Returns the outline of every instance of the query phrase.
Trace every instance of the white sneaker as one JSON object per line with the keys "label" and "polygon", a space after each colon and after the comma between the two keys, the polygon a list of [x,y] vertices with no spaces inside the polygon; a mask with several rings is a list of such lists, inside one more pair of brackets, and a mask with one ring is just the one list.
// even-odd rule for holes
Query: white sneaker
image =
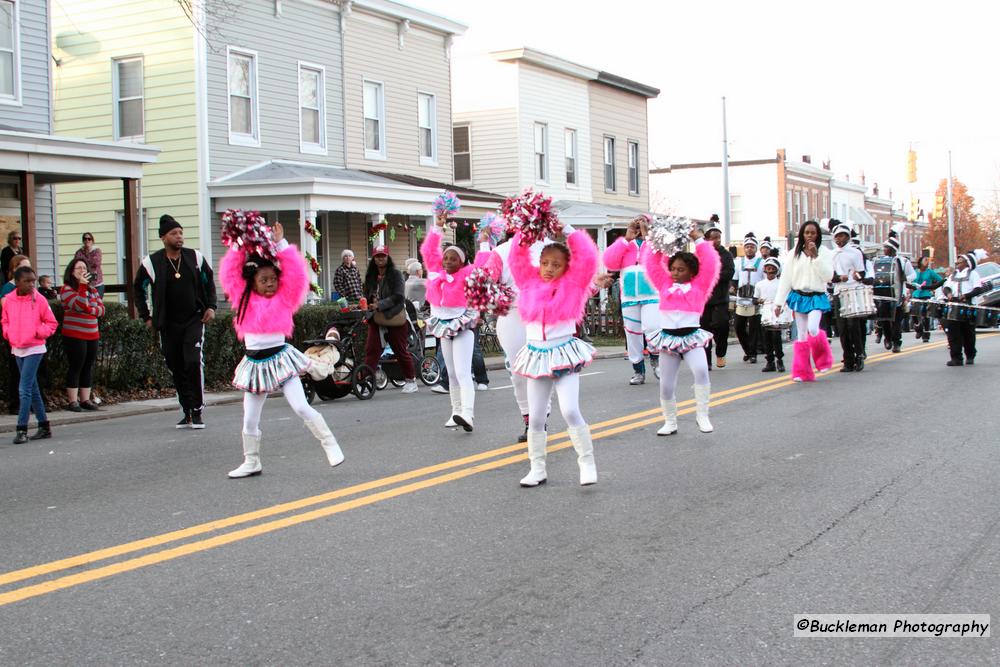
{"label": "white sneaker", "polygon": [[445,388],[439,384],[435,384],[430,389],[432,393],[441,394],[449,394],[449,390]]}
{"label": "white sneaker", "polygon": [[476,390],[479,391],[485,391],[489,388],[487,384],[483,383],[480,383],[476,385]]}
{"label": "white sneaker", "polygon": [[418,388],[415,380],[409,380],[402,386],[401,393],[405,394],[418,393]]}

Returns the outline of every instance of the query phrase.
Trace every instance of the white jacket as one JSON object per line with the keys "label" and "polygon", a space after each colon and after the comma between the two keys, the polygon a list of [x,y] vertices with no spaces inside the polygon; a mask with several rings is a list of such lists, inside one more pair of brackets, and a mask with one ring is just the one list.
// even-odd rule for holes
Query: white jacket
{"label": "white jacket", "polygon": [[825,293],[833,275],[832,252],[824,246],[819,246],[817,259],[809,258],[806,254],[797,255],[792,251],[783,263],[778,290],[774,304],[783,306],[791,290],[806,292]]}

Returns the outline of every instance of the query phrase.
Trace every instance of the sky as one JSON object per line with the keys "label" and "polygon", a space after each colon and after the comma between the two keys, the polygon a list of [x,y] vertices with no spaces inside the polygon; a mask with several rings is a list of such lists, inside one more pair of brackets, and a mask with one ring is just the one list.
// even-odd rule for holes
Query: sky
{"label": "sky", "polygon": [[[967,184],[980,206],[1000,193],[1000,86],[996,85],[998,57],[995,32],[1000,22],[1000,2],[955,0],[947,2],[880,0],[797,1],[618,0],[614,2],[585,0],[402,0],[469,25],[468,31],[454,42],[458,53],[528,46],[659,88],[662,94],[649,104],[650,166],[663,167],[675,163],[719,161],[722,155],[722,96],[726,97],[730,160],[774,157],[776,148],[785,148],[790,160],[811,154],[814,165],[829,159],[837,176],[859,182],[863,170],[868,185],[879,183],[880,195],[902,202],[913,192],[929,212],[938,182],[948,175],[948,150],[952,152],[953,175]],[[918,155],[918,182],[906,183],[906,151],[912,146]]]}

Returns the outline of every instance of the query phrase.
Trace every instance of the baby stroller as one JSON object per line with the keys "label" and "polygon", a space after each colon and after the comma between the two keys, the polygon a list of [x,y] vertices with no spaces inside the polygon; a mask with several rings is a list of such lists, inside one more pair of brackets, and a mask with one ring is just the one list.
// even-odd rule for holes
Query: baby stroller
{"label": "baby stroller", "polygon": [[328,329],[325,338],[304,341],[308,348],[303,352],[313,361],[313,366],[303,378],[303,384],[307,400],[312,403],[316,397],[323,401],[337,399],[352,393],[360,400],[372,399],[375,391],[375,371],[363,363],[364,352],[359,343],[359,335],[367,320],[365,314],[358,310],[340,315]]}
{"label": "baby stroller", "polygon": [[[426,342],[424,322],[418,318],[416,309],[412,302],[406,301],[408,336],[408,350],[412,357],[417,374],[425,385],[432,386],[440,380],[440,367],[436,358],[436,353],[433,341],[429,352]],[[396,387],[402,387],[405,383],[401,366],[392,350],[388,345],[384,335],[380,330],[382,336],[383,352],[379,362],[379,366],[375,371],[376,390],[384,390],[390,382]]]}

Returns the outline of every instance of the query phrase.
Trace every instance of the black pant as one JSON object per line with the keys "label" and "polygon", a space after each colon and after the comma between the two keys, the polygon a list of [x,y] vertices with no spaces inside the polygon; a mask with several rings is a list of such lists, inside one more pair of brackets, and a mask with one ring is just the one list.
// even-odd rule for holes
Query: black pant
{"label": "black pant", "polygon": [[945,325],[950,355],[954,361],[963,361],[963,351],[966,360],[974,360],[976,356],[976,330],[974,322],[962,322],[947,320]]}
{"label": "black pant", "polygon": [[888,336],[889,341],[895,346],[902,346],[902,323],[903,319],[906,315],[901,307],[896,307],[893,312],[893,318],[887,321],[883,321],[883,334]]}
{"label": "black pant", "polygon": [[922,317],[914,317],[913,320],[914,331],[919,334],[924,341],[929,340],[931,329],[930,317],[924,316]]}
{"label": "black pant", "polygon": [[747,316],[735,315],[735,322],[736,334],[745,355],[755,357],[758,353],[758,340],[760,336],[761,326],[761,316],[759,315]]}
{"label": "black pant", "polygon": [[702,315],[700,324],[701,328],[713,334],[713,341],[705,348],[708,360],[711,366],[713,346],[718,357],[725,357],[728,349],[729,321],[729,306],[728,302],[712,305],[706,305]]}
{"label": "black pant", "polygon": [[204,327],[199,316],[186,324],[167,323],[160,331],[161,348],[166,364],[172,375],[179,403],[184,411],[201,410],[203,406],[203,369],[202,348],[204,336]]}
{"label": "black pant", "polygon": [[766,359],[768,363],[772,363],[776,360],[783,360],[783,352],[782,337],[785,330],[777,329],[762,329],[762,338]]}
{"label": "black pant", "polygon": [[843,352],[843,363],[848,366],[854,366],[864,355],[864,330],[865,320],[861,318],[837,318],[837,326]]}
{"label": "black pant", "polygon": [[63,346],[67,356],[68,366],[65,383],[67,388],[92,388],[93,365],[96,359],[98,348],[98,340],[86,340],[64,337]]}

